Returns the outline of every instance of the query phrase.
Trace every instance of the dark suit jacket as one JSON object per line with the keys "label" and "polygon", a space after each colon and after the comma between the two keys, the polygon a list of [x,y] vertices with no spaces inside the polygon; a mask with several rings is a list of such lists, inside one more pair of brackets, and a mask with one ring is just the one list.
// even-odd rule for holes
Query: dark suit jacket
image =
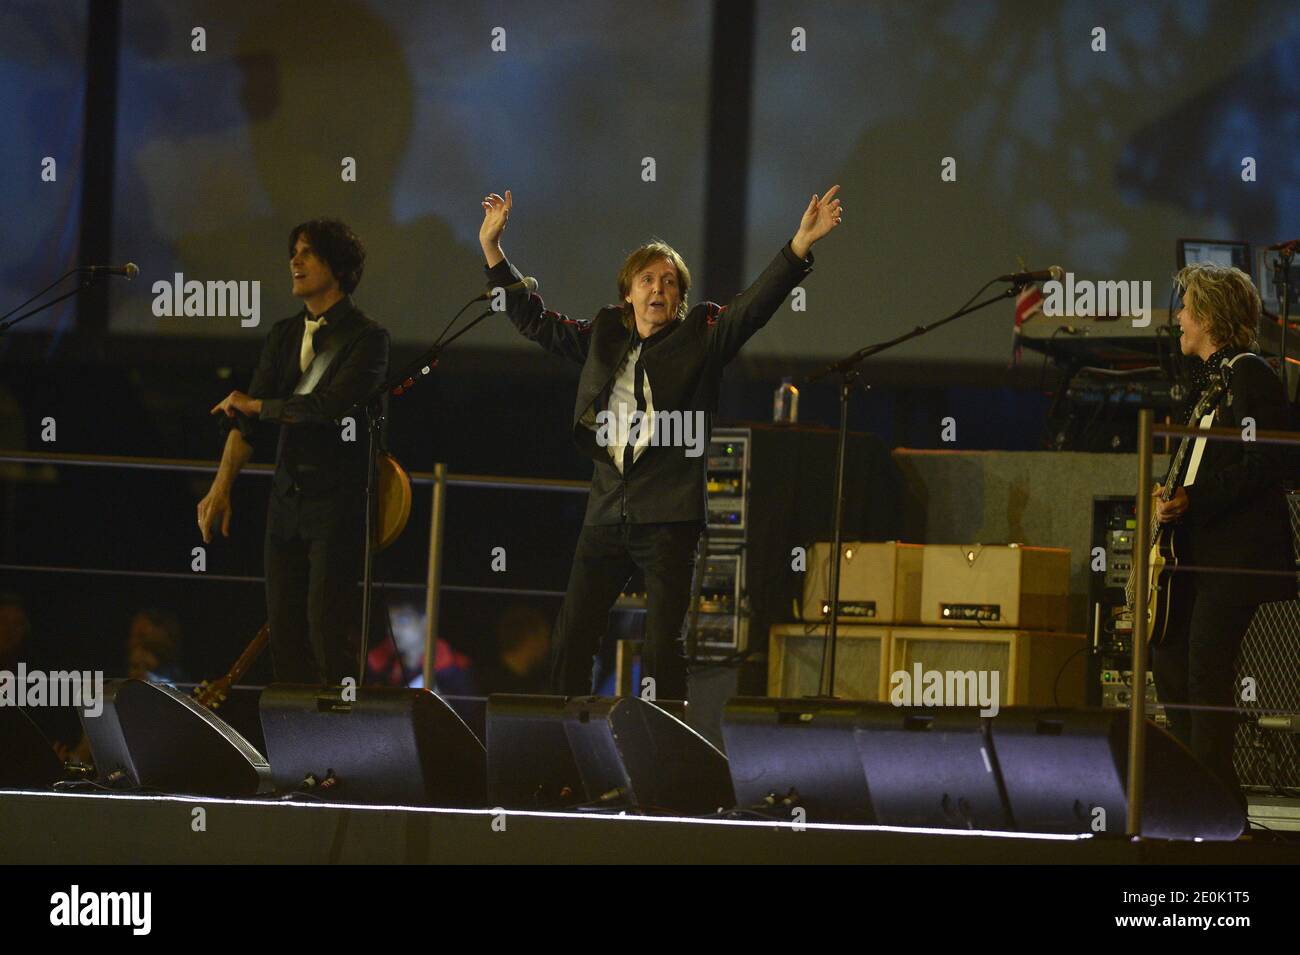
{"label": "dark suit jacket", "polygon": [[[363,409],[355,407],[385,379],[388,365],[389,333],[355,307],[348,296],[325,312],[326,325],[313,337],[313,349],[318,356],[333,348],[335,354],[309,395],[293,394],[303,374],[299,367],[305,311],[274,324],[267,338],[247,393],[264,401],[260,420],[238,416],[232,421],[255,447],[266,439],[271,425],[280,425],[274,488],[282,494],[296,491],[311,495],[354,490],[365,484],[366,423]],[[356,419],[355,440],[343,441],[340,420],[350,415]]]}
{"label": "dark suit jacket", "polygon": [[[520,332],[550,352],[582,365],[572,422],[575,444],[596,462],[585,523],[594,525],[705,520],[705,485],[708,431],[717,402],[722,370],[749,338],[766,323],[787,296],[811,271],[812,256],[801,262],[786,244],[753,284],[724,307],[711,302],[696,303],[682,320],[644,341],[641,360],[650,383],[655,413],[676,412],[702,423],[703,454],[687,457],[687,447],[658,445],[647,448],[624,475],[613,465],[607,448],[599,445],[596,432],[580,422],[589,409],[599,412],[618,369],[633,346],[635,332],[624,325],[620,306],[606,306],[591,320],[576,320],[546,309],[540,295],[521,292],[506,296],[507,314]],[[507,260],[486,271],[489,285],[502,288],[523,277]]]}
{"label": "dark suit jacket", "polygon": [[[1197,591],[1212,592],[1226,602],[1248,604],[1297,598],[1291,527],[1283,483],[1286,475],[1287,455],[1282,446],[1258,442],[1207,441],[1195,483],[1185,489],[1190,503],[1179,528],[1183,559],[1200,566],[1288,572],[1283,576],[1196,572]],[[1286,430],[1290,425],[1283,387],[1277,375],[1258,356],[1242,355],[1226,373],[1228,386],[1217,408],[1214,426],[1241,429],[1245,418],[1254,418],[1256,430]]]}

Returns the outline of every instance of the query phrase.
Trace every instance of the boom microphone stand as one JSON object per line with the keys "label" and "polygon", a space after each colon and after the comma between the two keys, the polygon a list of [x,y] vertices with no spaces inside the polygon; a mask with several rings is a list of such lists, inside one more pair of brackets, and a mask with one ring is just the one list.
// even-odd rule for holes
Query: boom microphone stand
{"label": "boom microphone stand", "polygon": [[1290,295],[1289,286],[1290,270],[1299,239],[1272,247],[1280,253],[1275,268],[1275,277],[1280,287],[1280,306],[1282,325],[1280,350],[1282,379],[1289,409],[1294,406],[1288,361],[1287,342],[1289,326],[1289,301]]}
{"label": "boom microphone stand", "polygon": [[442,353],[451,343],[495,311],[488,309],[443,342],[446,333],[466,309],[488,296],[480,295],[469,301],[453,317],[433,345],[415,361],[380,385],[360,403],[364,405],[367,423],[367,467],[361,641],[358,678],[358,688],[364,680],[370,635],[373,582],[374,530],[376,495],[376,455],[384,422],[383,397],[386,393],[396,397],[402,396],[437,367]]}
{"label": "boom microphone stand", "polygon": [[978,303],[969,304],[999,279],[995,279],[982,286],[962,308],[950,315],[927,325],[922,325],[892,339],[867,346],[848,356],[809,374],[804,380],[810,382],[834,374],[840,376],[840,405],[838,443],[834,483],[833,514],[833,534],[829,586],[830,591],[829,626],[823,651],[822,678],[819,687],[821,697],[834,698],[841,553],[843,532],[843,503],[848,423],[849,399],[861,376],[858,366],[867,359],[912,339],[919,337],[963,316],[1019,294],[1032,281],[1013,279],[1005,291]]}
{"label": "boom microphone stand", "polygon": [[[91,287],[99,276],[108,273],[105,269],[79,266],[69,270],[44,289],[32,296],[0,318],[0,334],[21,322]],[[75,288],[13,319],[8,319],[11,314],[24,308],[74,274],[79,274],[83,277]],[[130,279],[131,275],[125,276]]]}

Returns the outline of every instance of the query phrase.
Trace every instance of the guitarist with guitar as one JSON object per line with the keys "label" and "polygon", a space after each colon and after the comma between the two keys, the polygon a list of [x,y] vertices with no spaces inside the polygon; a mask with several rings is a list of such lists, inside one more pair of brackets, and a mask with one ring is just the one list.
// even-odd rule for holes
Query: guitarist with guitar
{"label": "guitarist with guitar", "polygon": [[[367,453],[365,413],[357,406],[382,384],[388,371],[389,333],[354,306],[351,296],[362,276],[366,251],[353,231],[336,219],[315,219],[293,228],[288,239],[288,260],[293,293],[305,306],[295,315],[273,325],[247,393],[235,390],[210,410],[230,426],[223,456],[209,493],[198,504],[197,519],[205,544],[216,526],[228,537],[231,517],[230,486],[269,424],[280,425],[264,550],[269,639],[276,681],[335,685],[359,672],[358,650],[352,638],[361,615],[357,582],[362,577]],[[350,438],[342,419],[354,417]]]}
{"label": "guitarist with guitar", "polygon": [[[1247,440],[1229,441],[1196,438],[1183,440],[1164,484],[1155,487],[1155,543],[1166,560],[1150,630],[1152,668],[1162,702],[1239,706],[1233,666],[1246,630],[1260,603],[1297,598],[1289,517],[1285,497],[1286,455],[1281,446]],[[1261,430],[1287,430],[1289,417],[1283,384],[1269,366],[1252,351],[1262,304],[1250,277],[1239,269],[1201,263],[1185,267],[1175,276],[1184,302],[1178,314],[1181,353],[1195,358],[1192,425]],[[1236,720],[1230,713],[1168,710],[1170,730],[1235,793],[1239,790],[1232,757]]]}

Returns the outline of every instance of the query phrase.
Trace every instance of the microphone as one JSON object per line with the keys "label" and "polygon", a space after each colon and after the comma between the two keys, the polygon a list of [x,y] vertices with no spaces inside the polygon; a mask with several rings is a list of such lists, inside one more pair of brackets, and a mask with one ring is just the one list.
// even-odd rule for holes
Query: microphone
{"label": "microphone", "polygon": [[125,277],[129,281],[135,278],[140,273],[136,263],[128,263],[122,266],[83,266],[78,270],[93,275],[113,275]]}
{"label": "microphone", "polygon": [[[533,277],[524,277],[523,279],[501,287],[507,294],[509,294],[520,291],[526,291],[530,293],[536,291],[538,287],[538,281]],[[478,296],[474,301],[484,301],[492,297],[495,289],[494,286]]]}
{"label": "microphone", "polygon": [[1065,274],[1063,268],[1054,265],[1045,270],[1031,271],[1022,271],[998,276],[995,281],[1019,284],[1026,284],[1051,280],[1060,281]]}

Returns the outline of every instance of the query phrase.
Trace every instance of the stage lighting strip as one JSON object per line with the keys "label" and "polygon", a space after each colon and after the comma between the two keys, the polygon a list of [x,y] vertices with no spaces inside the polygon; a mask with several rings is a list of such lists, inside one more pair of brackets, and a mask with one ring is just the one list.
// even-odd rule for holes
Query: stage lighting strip
{"label": "stage lighting strip", "polygon": [[484,808],[480,809],[461,809],[334,802],[308,802],[271,799],[239,799],[191,796],[118,793],[69,793],[0,789],[0,797],[14,795],[40,798],[115,799],[185,803],[260,806],[282,806],[300,809],[346,809],[385,812],[419,812],[432,814],[535,817],[556,819],[617,820],[650,823],[664,822],[766,828],[777,827],[835,831],[874,832],[909,834],[919,833],[950,836],[1033,840],[1055,842],[1087,841],[1096,837],[1091,833],[1069,834],[1054,834],[924,827],[903,827],[879,825],[720,819],[703,817],[649,816],[623,813],[605,814]]}

